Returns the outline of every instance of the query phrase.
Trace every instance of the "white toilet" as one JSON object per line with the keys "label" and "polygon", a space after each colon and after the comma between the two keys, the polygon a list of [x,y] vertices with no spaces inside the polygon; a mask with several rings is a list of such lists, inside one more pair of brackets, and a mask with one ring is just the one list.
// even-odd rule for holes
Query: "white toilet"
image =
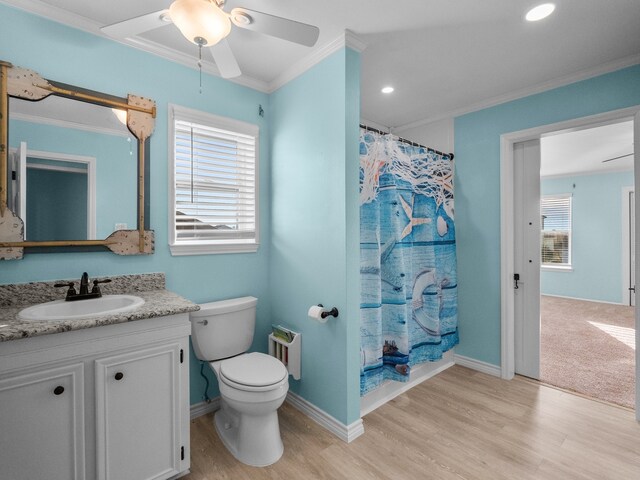
{"label": "white toilet", "polygon": [[215,428],[224,445],[237,459],[246,464],[259,467],[274,464],[282,455],[284,450],[280,434],[277,411],[285,399],[288,389],[288,370],[277,358],[258,352],[246,353],[253,340],[255,324],[257,299],[253,297],[240,298],[202,304],[199,311],[190,313],[192,328],[192,343],[197,358],[208,362],[217,377],[221,398],[221,408],[215,415]]}

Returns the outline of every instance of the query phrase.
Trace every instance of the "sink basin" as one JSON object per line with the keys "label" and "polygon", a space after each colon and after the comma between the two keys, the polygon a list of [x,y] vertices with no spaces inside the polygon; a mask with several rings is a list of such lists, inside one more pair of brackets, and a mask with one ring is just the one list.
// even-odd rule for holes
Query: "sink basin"
{"label": "sink basin", "polygon": [[47,321],[76,319],[127,312],[135,309],[145,303],[143,299],[139,297],[131,295],[104,295],[100,298],[72,301],[58,300],[36,305],[26,308],[19,312],[19,317],[24,320],[41,321]]}

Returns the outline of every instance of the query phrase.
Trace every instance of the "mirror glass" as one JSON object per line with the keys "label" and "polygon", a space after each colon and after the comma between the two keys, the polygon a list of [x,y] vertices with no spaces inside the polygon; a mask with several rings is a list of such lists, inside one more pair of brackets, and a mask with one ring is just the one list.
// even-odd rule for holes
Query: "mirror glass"
{"label": "mirror glass", "polygon": [[25,222],[25,241],[87,240],[105,239],[115,230],[137,228],[136,208],[137,196],[137,140],[117,116],[117,112],[107,107],[52,95],[36,102],[10,97],[8,135],[9,144],[8,205]]}

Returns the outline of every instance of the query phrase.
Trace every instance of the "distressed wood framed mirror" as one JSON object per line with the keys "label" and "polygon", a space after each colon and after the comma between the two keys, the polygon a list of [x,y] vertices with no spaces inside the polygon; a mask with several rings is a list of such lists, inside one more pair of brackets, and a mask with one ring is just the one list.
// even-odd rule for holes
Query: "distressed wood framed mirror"
{"label": "distressed wood framed mirror", "polygon": [[153,254],[154,249],[154,233],[149,227],[149,140],[155,125],[156,108],[153,100],[130,94],[124,98],[61,83],[44,78],[34,71],[0,61],[0,260],[21,259],[25,251],[48,252],[108,250],[121,255]]}

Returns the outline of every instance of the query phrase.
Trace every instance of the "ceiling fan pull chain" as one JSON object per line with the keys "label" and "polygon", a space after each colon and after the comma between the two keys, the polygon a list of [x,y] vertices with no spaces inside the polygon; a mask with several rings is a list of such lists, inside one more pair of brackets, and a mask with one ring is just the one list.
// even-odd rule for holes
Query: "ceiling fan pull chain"
{"label": "ceiling fan pull chain", "polygon": [[202,94],[202,43],[198,43],[199,53],[198,66],[199,68],[199,93]]}

